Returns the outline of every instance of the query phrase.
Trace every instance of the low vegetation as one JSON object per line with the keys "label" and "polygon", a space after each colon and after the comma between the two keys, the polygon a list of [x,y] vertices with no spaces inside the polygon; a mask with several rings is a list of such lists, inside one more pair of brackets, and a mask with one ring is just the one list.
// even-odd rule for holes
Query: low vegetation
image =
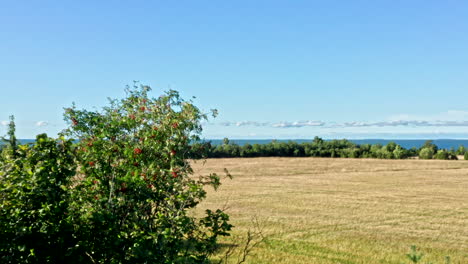
{"label": "low vegetation", "polygon": [[224,158],[237,157],[326,157],[357,158],[399,159],[404,159],[418,157],[421,159],[437,159],[456,160],[458,155],[463,155],[467,152],[462,145],[455,151],[454,149],[448,150],[439,148],[429,140],[422,146],[418,149],[416,148],[406,149],[392,141],[384,146],[380,144],[356,144],[346,139],[326,141],[316,136],[311,142],[299,143],[293,141],[285,142],[280,142],[274,141],[267,144],[246,144],[242,146],[232,143],[227,138],[222,145],[213,145],[209,142],[197,143],[193,144],[193,148],[192,157]]}

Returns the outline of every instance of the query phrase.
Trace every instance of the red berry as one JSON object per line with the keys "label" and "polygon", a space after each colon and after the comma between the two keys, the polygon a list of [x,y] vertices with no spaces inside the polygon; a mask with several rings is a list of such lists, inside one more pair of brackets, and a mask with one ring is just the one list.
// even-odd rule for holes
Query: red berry
{"label": "red berry", "polygon": [[74,125],[75,127],[78,123],[78,121],[74,118],[72,118],[73,127]]}
{"label": "red berry", "polygon": [[141,108],[140,106],[140,111],[145,111],[146,109],[143,105]]}
{"label": "red berry", "polygon": [[176,178],[178,176],[176,172],[174,171],[172,172],[173,178]]}
{"label": "red berry", "polygon": [[122,187],[118,190],[121,192],[125,193],[127,191],[127,187],[126,183],[122,183],[121,185]]}
{"label": "red berry", "polygon": [[176,151],[175,150],[171,150],[171,153],[169,153],[173,156],[176,155]]}
{"label": "red berry", "polygon": [[95,164],[95,162],[91,161],[87,163],[90,165],[88,166],[94,166]]}
{"label": "red berry", "polygon": [[142,152],[143,151],[139,148],[135,148],[134,151],[135,154],[141,154]]}
{"label": "red berry", "polygon": [[173,128],[177,128],[178,127],[178,123],[174,123],[173,126]]}
{"label": "red berry", "polygon": [[99,182],[97,180],[93,180],[93,183],[96,184]]}
{"label": "red berry", "polygon": [[130,119],[134,120],[135,119],[135,115],[134,114],[130,114],[129,117]]}

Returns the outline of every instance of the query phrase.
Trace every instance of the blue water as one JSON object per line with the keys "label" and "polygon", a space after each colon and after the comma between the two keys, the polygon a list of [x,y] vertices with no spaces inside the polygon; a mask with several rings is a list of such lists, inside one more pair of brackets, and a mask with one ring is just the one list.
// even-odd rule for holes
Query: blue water
{"label": "blue water", "polygon": [[[348,140],[357,144],[378,144],[385,145],[392,141],[400,145],[405,148],[410,148],[414,147],[418,148],[424,144],[428,140],[424,139],[419,140],[399,139],[392,140],[384,139],[361,139],[357,140]],[[462,145],[468,148],[468,140],[452,139],[438,139],[432,141],[440,148],[448,149],[452,148],[457,149],[461,145]],[[236,144],[240,145],[251,144],[264,144],[269,143],[273,141],[272,139],[230,139],[229,141]],[[278,142],[284,142],[293,141],[299,143],[310,142],[313,140],[299,139],[292,139],[290,140],[275,140]],[[210,141],[214,145],[218,145],[223,143],[223,140],[215,139],[205,139],[205,141]],[[21,144],[32,143],[36,140],[32,139],[20,139]]]}
{"label": "blue water", "polygon": [[[418,148],[422,146],[428,139],[415,140],[403,139],[387,140],[389,139],[360,139],[356,140],[348,140],[356,144],[378,144],[385,145],[392,141],[398,144],[407,149],[414,147]],[[468,148],[468,140],[450,139],[438,139],[432,141],[440,148],[448,149],[452,148],[457,149],[461,145]],[[239,145],[252,144],[264,144],[269,143],[273,141],[272,139],[229,139],[230,143],[234,143]],[[290,140],[275,140],[278,142],[284,142],[293,141],[299,143],[310,142],[313,140],[297,139],[292,139]],[[204,141],[211,141],[215,145],[223,144],[223,140],[211,140],[207,139]]]}

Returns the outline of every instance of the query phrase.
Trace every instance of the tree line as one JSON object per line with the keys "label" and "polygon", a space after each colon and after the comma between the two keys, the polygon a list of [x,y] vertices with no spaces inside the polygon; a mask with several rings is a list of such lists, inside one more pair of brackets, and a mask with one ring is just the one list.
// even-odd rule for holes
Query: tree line
{"label": "tree line", "polygon": [[356,158],[398,159],[404,159],[418,157],[422,159],[456,160],[458,155],[464,155],[464,158],[468,160],[468,152],[464,146],[460,145],[458,149],[441,149],[430,140],[426,141],[419,149],[415,147],[407,149],[394,142],[391,142],[385,145],[379,144],[356,144],[346,139],[326,141],[319,137],[315,137],[311,142],[298,143],[293,141],[285,142],[280,142],[275,140],[266,144],[251,144],[239,145],[231,142],[226,137],[222,144],[214,145],[210,141],[204,142],[199,142],[192,144],[191,158],[198,158],[204,157],[209,158],[253,157],[325,157]]}
{"label": "tree line", "polygon": [[[464,156],[464,160],[468,160],[468,151],[462,144],[456,149],[446,149],[440,148],[429,139],[419,148],[414,147],[407,149],[394,142],[390,142],[386,145],[378,144],[357,144],[345,139],[327,141],[316,136],[312,141],[308,142],[298,143],[293,141],[281,142],[275,140],[266,144],[251,144],[239,145],[230,141],[226,137],[223,141],[223,144],[212,144],[211,141],[192,143],[189,158],[223,158],[246,157],[321,157],[344,158],[366,158],[389,159],[404,159],[411,158],[449,160],[457,160],[459,156]],[[0,149],[6,145],[0,145]]]}

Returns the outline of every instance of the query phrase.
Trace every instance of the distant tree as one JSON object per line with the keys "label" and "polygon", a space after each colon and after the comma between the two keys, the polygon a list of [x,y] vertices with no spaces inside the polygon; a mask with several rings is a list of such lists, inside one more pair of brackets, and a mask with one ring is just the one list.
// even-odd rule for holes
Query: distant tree
{"label": "distant tree", "polygon": [[404,159],[408,157],[408,151],[404,149],[399,145],[397,145],[394,150],[393,153],[394,158],[397,159]]}
{"label": "distant tree", "polygon": [[449,153],[445,150],[438,150],[436,154],[434,155],[434,159],[447,160],[449,157]]}
{"label": "distant tree", "polygon": [[258,144],[254,144],[252,147],[252,155],[257,157],[261,157],[266,156],[265,151],[263,146],[265,145]]}
{"label": "distant tree", "polygon": [[456,153],[458,155],[464,155],[466,152],[466,148],[462,145],[460,145],[457,150]]}
{"label": "distant tree", "polygon": [[427,140],[420,149],[421,151],[424,148],[428,148],[432,149],[432,153],[435,154],[438,150],[438,149],[437,145],[434,144],[432,140]]}
{"label": "distant tree", "polygon": [[396,143],[392,141],[393,142],[389,142],[386,146],[386,150],[390,152],[393,152],[397,146],[397,144]]}
{"label": "distant tree", "polygon": [[376,158],[381,158],[379,157],[380,155],[380,151],[382,147],[382,145],[380,144],[375,144],[373,145],[372,145],[370,149],[371,155],[371,157]]}
{"label": "distant tree", "polygon": [[379,153],[380,154],[380,158],[385,159],[392,159],[394,158],[393,153],[394,152],[389,151],[385,145],[384,147],[382,147]]}
{"label": "distant tree", "polygon": [[317,136],[315,136],[313,140],[313,143],[317,145],[319,145],[323,144],[324,140],[321,138]]}
{"label": "distant tree", "polygon": [[8,155],[10,155],[14,159],[17,155],[18,141],[15,136],[16,128],[14,120],[14,116],[10,116],[10,121],[8,125],[8,130],[7,135],[8,133],[8,139],[1,137],[1,138],[2,143],[6,143],[7,144],[3,145],[0,146],[0,150],[4,148],[9,148]]}
{"label": "distant tree", "polygon": [[434,154],[433,149],[429,147],[424,147],[426,148],[422,148],[419,153],[419,158],[422,159],[432,159]]}

